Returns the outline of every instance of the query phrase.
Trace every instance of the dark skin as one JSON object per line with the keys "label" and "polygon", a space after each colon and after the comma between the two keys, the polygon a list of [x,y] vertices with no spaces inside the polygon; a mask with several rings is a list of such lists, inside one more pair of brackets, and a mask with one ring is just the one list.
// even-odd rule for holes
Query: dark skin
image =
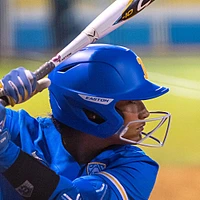
{"label": "dark skin", "polygon": [[[121,145],[125,144],[125,142],[119,139],[118,135],[114,135],[108,138],[100,138],[89,134],[83,133],[74,129],[68,127],[66,131],[67,133],[68,134],[63,134],[63,143],[65,147],[68,151],[74,158],[79,164],[85,164],[89,162],[104,150],[110,146],[115,145]],[[116,107],[123,113],[124,117],[124,125],[125,125],[129,122],[135,120],[141,120],[147,118],[149,115],[149,113],[142,101],[121,101],[116,104]],[[125,135],[125,137],[131,139],[135,141],[137,141],[141,138],[140,133],[143,129],[144,123],[135,123]]]}

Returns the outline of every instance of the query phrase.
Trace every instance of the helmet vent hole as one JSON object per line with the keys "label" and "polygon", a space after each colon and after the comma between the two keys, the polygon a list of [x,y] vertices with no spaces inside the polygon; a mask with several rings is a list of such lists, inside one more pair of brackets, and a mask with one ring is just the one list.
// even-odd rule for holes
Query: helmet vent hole
{"label": "helmet vent hole", "polygon": [[58,71],[58,72],[62,72],[63,73],[67,71],[77,65],[75,64],[71,65],[69,65],[64,68],[63,68],[59,70]]}
{"label": "helmet vent hole", "polygon": [[84,112],[88,119],[93,122],[97,124],[101,124],[105,122],[105,120],[100,116],[96,113],[92,111],[86,110],[88,109],[83,109]]}

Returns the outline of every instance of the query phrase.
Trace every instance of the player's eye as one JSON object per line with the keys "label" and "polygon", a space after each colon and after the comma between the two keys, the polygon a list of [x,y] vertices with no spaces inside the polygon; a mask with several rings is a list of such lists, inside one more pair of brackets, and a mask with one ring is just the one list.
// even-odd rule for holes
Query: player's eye
{"label": "player's eye", "polygon": [[131,101],[132,104],[136,104],[136,101]]}

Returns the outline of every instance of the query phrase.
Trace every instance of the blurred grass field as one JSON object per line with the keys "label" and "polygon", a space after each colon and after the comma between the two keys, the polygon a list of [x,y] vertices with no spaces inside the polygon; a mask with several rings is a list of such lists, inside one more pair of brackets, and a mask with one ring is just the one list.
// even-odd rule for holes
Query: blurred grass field
{"label": "blurred grass field", "polygon": [[[183,56],[172,56],[170,57],[142,57],[144,63],[149,74],[149,80],[153,81],[156,83],[166,86],[170,88],[170,92],[167,94],[154,100],[145,101],[148,109],[151,110],[164,110],[169,111],[172,115],[172,119],[171,128],[165,146],[162,148],[144,148],[145,151],[162,165],[196,165],[200,164],[200,148],[199,141],[200,128],[199,124],[200,104],[200,82],[199,78],[200,70],[200,57],[194,56],[187,57]],[[27,102],[20,105],[16,105],[14,109],[18,109],[22,108],[27,110],[31,115],[38,116],[40,115],[45,116],[51,112],[48,101],[48,91],[46,90],[35,96]],[[23,66],[33,71],[43,63],[35,61],[8,59],[1,59],[0,64],[0,73],[1,77],[7,73],[13,68],[20,66]]]}

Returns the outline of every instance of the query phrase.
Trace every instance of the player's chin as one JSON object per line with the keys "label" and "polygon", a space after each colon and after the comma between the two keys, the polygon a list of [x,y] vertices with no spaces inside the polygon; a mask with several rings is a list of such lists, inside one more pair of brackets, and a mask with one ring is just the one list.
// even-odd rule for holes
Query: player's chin
{"label": "player's chin", "polygon": [[140,141],[142,138],[142,133],[140,131],[140,134],[138,136],[138,140],[136,141]]}
{"label": "player's chin", "polygon": [[137,131],[139,130],[135,131],[134,134],[132,131],[132,134],[126,135],[124,136],[125,138],[133,141],[136,142],[140,141],[142,138],[142,136],[141,131]]}
{"label": "player's chin", "polygon": [[142,135],[140,131],[137,136],[134,137],[134,141],[138,142],[139,141],[142,139]]}

